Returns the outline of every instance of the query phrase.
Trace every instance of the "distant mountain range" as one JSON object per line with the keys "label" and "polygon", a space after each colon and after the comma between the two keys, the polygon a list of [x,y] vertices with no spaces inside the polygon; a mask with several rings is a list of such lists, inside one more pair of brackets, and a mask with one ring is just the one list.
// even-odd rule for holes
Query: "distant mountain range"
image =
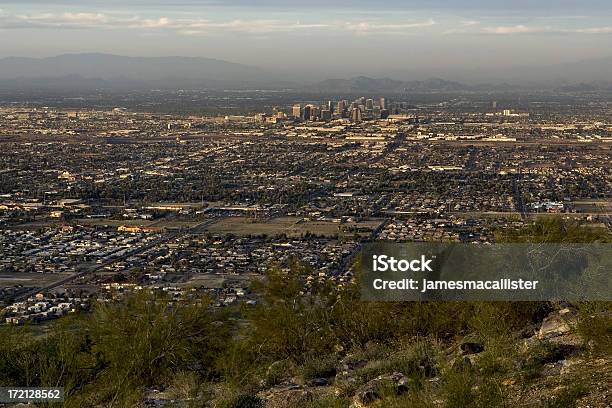
{"label": "distant mountain range", "polygon": [[259,68],[215,59],[196,57],[131,57],[94,53],[89,54],[67,54],[46,58],[33,58],[11,57],[0,59],[0,86],[12,88],[29,88],[33,87],[54,88],[60,87],[79,88],[149,88],[153,87],[174,88],[188,87],[201,88],[247,87],[258,84],[277,82],[275,77]]}
{"label": "distant mountain range", "polygon": [[[0,89],[20,90],[37,89],[57,90],[106,89],[126,90],[137,89],[292,89],[303,92],[338,93],[381,92],[391,93],[414,92],[499,91],[510,91],[518,87],[509,83],[521,83],[532,89],[538,86],[573,91],[612,90],[612,57],[547,67],[509,69],[503,76],[503,81],[492,81],[488,84],[473,85],[437,78],[422,80],[402,80],[361,76],[348,79],[329,79],[319,82],[307,84],[287,75],[269,72],[257,67],[208,58],[196,57],[130,57],[95,53],[85,54],[67,54],[46,58],[9,57],[0,59]],[[579,78],[573,81],[567,78]]]}
{"label": "distant mountain range", "polygon": [[393,92],[416,91],[457,91],[469,89],[469,87],[460,83],[437,78],[433,78],[422,81],[402,81],[386,78],[371,78],[363,76],[359,76],[351,79],[330,79],[304,87],[305,90],[324,92],[332,91],[342,93],[367,92]]}
{"label": "distant mountain range", "polygon": [[61,77],[73,75],[78,75],[88,78],[112,79],[121,78],[136,79],[145,81],[150,80],[173,79],[199,80],[203,79],[216,80],[241,80],[247,77],[266,77],[264,71],[258,68],[220,60],[200,57],[131,57],[93,53],[91,54],[66,54],[54,57],[44,58],[33,58],[11,57],[0,59],[0,79],[25,78]]}

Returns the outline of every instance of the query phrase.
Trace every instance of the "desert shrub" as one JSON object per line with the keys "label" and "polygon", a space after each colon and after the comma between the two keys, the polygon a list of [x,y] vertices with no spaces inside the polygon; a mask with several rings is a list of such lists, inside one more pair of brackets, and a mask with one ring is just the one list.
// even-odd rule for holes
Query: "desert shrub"
{"label": "desert shrub", "polygon": [[501,408],[509,406],[509,399],[507,394],[498,378],[489,376],[479,377],[475,371],[469,367],[459,367],[448,372],[445,378],[445,382],[442,387],[441,394],[444,400],[444,407],[453,408],[459,407],[472,408],[482,408],[497,407]]}
{"label": "desert shrub", "polygon": [[166,387],[165,392],[173,399],[189,399],[197,397],[199,392],[200,386],[199,386],[201,379],[195,372],[181,370],[171,374],[169,378],[164,379],[163,383]]}
{"label": "desert shrub", "polygon": [[328,378],[336,375],[336,368],[338,364],[338,359],[335,354],[323,355],[325,356],[312,357],[306,360],[304,364],[300,368],[300,372],[301,376],[306,382],[316,378]]}
{"label": "desert shrub", "polygon": [[612,302],[590,302],[588,303],[583,303],[579,305],[579,318],[577,326],[578,333],[581,335],[585,343],[589,345],[595,352],[610,355],[612,352]]}
{"label": "desert shrub", "polygon": [[265,401],[255,395],[246,393],[236,393],[224,397],[223,399],[219,400],[214,404],[215,408],[265,408]]}
{"label": "desert shrub", "polygon": [[157,298],[148,294],[139,294],[127,298],[121,303],[99,305],[90,316],[78,316],[74,318],[65,318],[53,325],[47,336],[35,337],[27,333],[26,329],[4,328],[7,336],[0,336],[0,381],[6,385],[33,386],[64,386],[66,395],[66,406],[130,406],[137,403],[145,387],[164,386],[171,377],[177,379],[183,373],[192,373],[182,382],[191,389],[196,382],[195,375],[201,378],[213,378],[219,374],[215,370],[215,361],[224,349],[230,334],[229,320],[210,311],[206,301],[184,304],[168,303],[167,298]]}
{"label": "desert shrub", "polygon": [[519,359],[519,364],[521,371],[521,375],[527,380],[531,380],[539,376],[545,364],[555,362],[565,358],[570,351],[568,347],[559,344],[543,341],[533,345],[527,350],[526,354]]}
{"label": "desert shrub", "polygon": [[404,345],[404,349],[399,349],[394,346],[389,347],[388,354],[384,357],[370,362],[365,366],[357,370],[354,375],[359,383],[365,383],[380,375],[395,372],[399,372],[413,379],[419,380],[436,374],[436,356],[438,353],[430,343],[423,341],[416,341],[408,345]]}
{"label": "desert shrub", "polygon": [[350,402],[348,398],[340,396],[325,396],[325,397],[311,401],[300,404],[295,408],[345,408],[350,406]]}
{"label": "desert shrub", "polygon": [[540,217],[535,222],[517,230],[499,230],[496,234],[496,241],[500,242],[523,243],[582,243],[605,242],[612,242],[612,235],[604,228],[600,228],[587,225],[575,220],[567,220],[560,217]]}
{"label": "desert shrub", "polygon": [[[67,394],[79,388],[95,377],[95,369],[100,365],[97,357],[91,353],[91,340],[82,328],[80,321],[66,318],[50,328],[48,335],[36,337],[31,334],[27,327],[2,327],[0,337],[0,384],[7,386],[63,386]],[[93,370],[83,371],[81,367],[92,367]]]}
{"label": "desert shrub", "polygon": [[291,362],[287,360],[280,360],[274,362],[268,366],[263,375],[263,380],[262,382],[265,387],[271,387],[275,385],[280,384],[281,382],[290,378],[294,370],[294,368]]}

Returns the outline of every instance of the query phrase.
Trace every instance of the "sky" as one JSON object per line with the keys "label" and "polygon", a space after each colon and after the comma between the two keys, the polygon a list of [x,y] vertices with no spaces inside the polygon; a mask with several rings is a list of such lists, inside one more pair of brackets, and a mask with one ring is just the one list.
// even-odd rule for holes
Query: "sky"
{"label": "sky", "polygon": [[305,1],[279,0],[179,0],[175,1],[137,0],[0,0],[0,57],[13,56],[46,57],[65,53],[98,52],[134,56],[199,56],[227,60],[306,77],[346,77],[359,74],[397,76],[414,74],[455,72],[460,73],[502,70],[511,67],[542,66],[612,56],[612,0],[431,0],[427,1],[409,0],[309,0]]}

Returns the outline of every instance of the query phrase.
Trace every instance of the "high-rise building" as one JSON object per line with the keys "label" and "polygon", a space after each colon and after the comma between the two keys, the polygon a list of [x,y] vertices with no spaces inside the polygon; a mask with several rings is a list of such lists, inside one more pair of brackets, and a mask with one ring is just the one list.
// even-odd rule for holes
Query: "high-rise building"
{"label": "high-rise building", "polygon": [[331,110],[327,109],[325,109],[321,111],[321,119],[325,121],[327,121],[331,120],[332,116],[332,114]]}
{"label": "high-rise building", "polygon": [[380,112],[380,118],[383,119],[387,119],[389,115],[389,110],[385,109],[381,109]]}
{"label": "high-rise building", "polygon": [[373,99],[367,99],[365,103],[366,110],[373,110]]}
{"label": "high-rise building", "polygon": [[387,102],[385,97],[381,97],[379,100],[379,106],[381,110],[387,109]]}
{"label": "high-rise building", "polygon": [[353,109],[351,115],[351,120],[354,122],[359,122],[362,120],[362,116],[360,108],[356,107],[354,108]]}
{"label": "high-rise building", "polygon": [[318,106],[310,105],[309,104],[310,110],[310,120],[314,121],[318,119],[320,116],[320,109]]}
{"label": "high-rise building", "polygon": [[302,116],[302,112],[301,105],[299,104],[294,104],[292,110],[292,116],[295,118],[301,118]]}
{"label": "high-rise building", "polygon": [[327,102],[327,104],[326,109],[330,111],[332,114],[334,109],[333,104],[333,103],[331,100]]}
{"label": "high-rise building", "polygon": [[311,107],[310,105],[306,105],[303,110],[302,113],[302,119],[305,120],[310,120],[311,116]]}
{"label": "high-rise building", "polygon": [[337,104],[337,108],[336,113],[341,116],[343,116],[346,108],[346,105],[344,100],[340,100]]}

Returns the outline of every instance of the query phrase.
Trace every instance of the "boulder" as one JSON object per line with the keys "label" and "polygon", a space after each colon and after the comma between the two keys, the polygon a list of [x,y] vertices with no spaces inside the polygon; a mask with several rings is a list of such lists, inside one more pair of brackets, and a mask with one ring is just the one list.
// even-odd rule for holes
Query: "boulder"
{"label": "boulder", "polygon": [[460,345],[461,353],[464,355],[477,354],[483,352],[485,348],[483,347],[485,346],[480,343],[474,342],[464,342]]}
{"label": "boulder", "polygon": [[385,393],[391,392],[396,395],[401,395],[409,391],[409,380],[404,374],[397,372],[379,376],[364,385],[357,390],[353,398],[351,406],[353,408],[363,408],[368,406],[377,400],[381,399]]}
{"label": "boulder", "polygon": [[329,382],[327,378],[319,377],[321,378],[315,378],[308,381],[308,385],[314,387],[316,387],[325,386],[329,384]]}
{"label": "boulder", "polygon": [[318,386],[312,387],[300,385],[292,381],[288,381],[261,392],[257,396],[265,401],[265,408],[291,408],[306,405],[316,400],[332,395],[333,391],[332,387],[326,386]]}
{"label": "boulder", "polygon": [[538,333],[538,338],[542,340],[564,335],[572,332],[576,322],[576,314],[568,308],[566,308],[555,312],[554,312],[544,319]]}
{"label": "boulder", "polygon": [[347,357],[341,361],[340,366],[336,370],[335,383],[355,383],[354,371],[367,365],[368,360],[362,359],[353,360],[351,357]]}
{"label": "boulder", "polygon": [[274,387],[258,395],[266,401],[266,408],[290,408],[313,401],[314,397],[313,393],[302,386],[292,383],[285,383]]}

